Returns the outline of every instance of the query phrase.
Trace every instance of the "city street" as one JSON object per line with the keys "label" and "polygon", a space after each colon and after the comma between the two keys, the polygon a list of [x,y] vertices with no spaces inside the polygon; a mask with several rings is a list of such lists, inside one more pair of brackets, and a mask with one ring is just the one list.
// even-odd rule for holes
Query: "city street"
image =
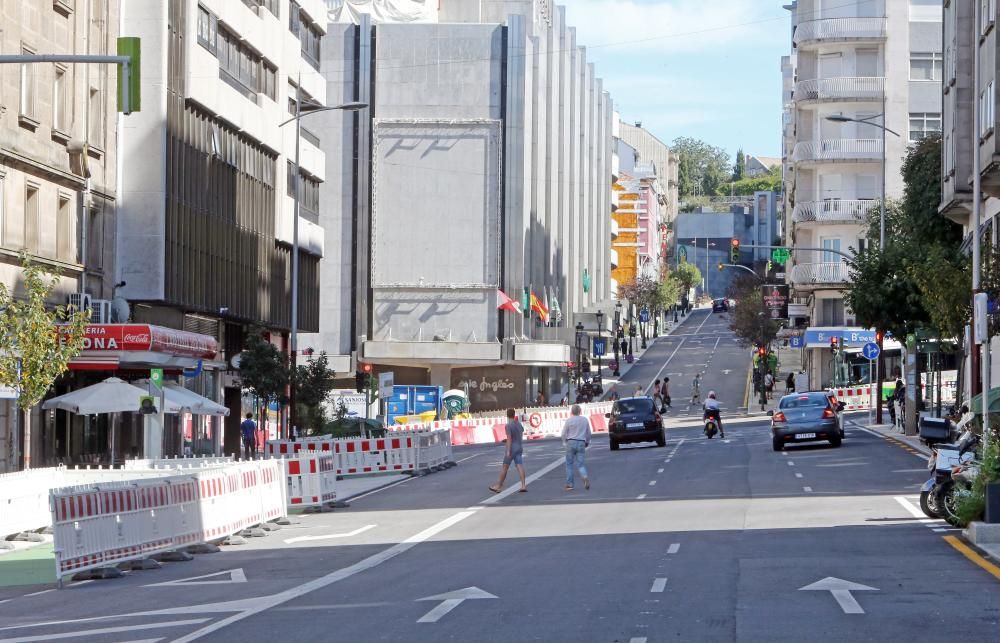
{"label": "city street", "polygon": [[[725,440],[705,440],[695,420],[670,423],[666,448],[636,444],[611,453],[603,436],[594,440],[587,455],[593,488],[565,492],[561,443],[551,439],[525,445],[529,492],[521,494],[513,478],[499,496],[486,490],[498,475],[500,446],[456,447],[457,468],[405,481],[352,500],[348,510],[293,516],[293,525],[215,554],[118,579],[71,584],[61,590],[46,586],[0,588],[0,641],[271,641],[285,639],[347,641],[760,641],[927,640],[958,636],[970,641],[990,640],[1000,618],[1000,583],[947,542],[959,532],[920,516],[916,492],[927,475],[923,460],[861,427],[863,414],[850,418],[843,447],[797,446],[777,454],[771,450],[766,420],[733,417]],[[648,380],[656,364],[685,378],[701,356],[723,401],[737,399],[747,371],[720,319],[697,312],[674,336],[659,340],[632,372]],[[697,340],[716,355],[685,350]]]}

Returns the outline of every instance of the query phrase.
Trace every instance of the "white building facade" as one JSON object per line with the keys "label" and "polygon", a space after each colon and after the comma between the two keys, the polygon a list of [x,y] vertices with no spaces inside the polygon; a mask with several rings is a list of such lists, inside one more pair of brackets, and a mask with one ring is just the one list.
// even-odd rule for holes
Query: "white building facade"
{"label": "white building facade", "polygon": [[[810,327],[847,328],[854,326],[853,316],[843,303],[842,288],[849,278],[845,259],[836,251],[848,253],[865,249],[868,216],[878,210],[883,188],[888,199],[902,196],[901,163],[909,144],[941,128],[942,12],[941,0],[799,0],[788,6],[792,16],[792,55],[782,61],[785,101],[783,124],[786,202],[791,209],[789,241],[795,248],[789,276],[797,302],[806,304]],[[825,346],[807,346],[815,360],[807,357],[811,386],[829,385],[831,376],[828,339]],[[900,135],[886,135],[883,149],[882,129],[868,123],[883,125]],[[830,120],[830,116],[854,119],[848,123]],[[821,248],[829,251],[808,251],[804,248]]]}

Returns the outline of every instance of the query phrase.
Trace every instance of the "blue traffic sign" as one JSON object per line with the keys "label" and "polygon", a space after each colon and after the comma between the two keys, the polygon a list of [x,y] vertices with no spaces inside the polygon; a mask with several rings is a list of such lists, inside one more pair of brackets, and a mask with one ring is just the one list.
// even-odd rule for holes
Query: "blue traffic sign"
{"label": "blue traffic sign", "polygon": [[605,355],[606,351],[606,340],[603,338],[593,338],[593,355],[599,357]]}
{"label": "blue traffic sign", "polygon": [[644,323],[648,323],[650,316],[648,309],[643,308],[639,314],[640,321]]}
{"label": "blue traffic sign", "polygon": [[865,358],[869,360],[874,360],[878,358],[880,353],[880,349],[876,343],[872,342],[868,342],[863,346],[862,353]]}

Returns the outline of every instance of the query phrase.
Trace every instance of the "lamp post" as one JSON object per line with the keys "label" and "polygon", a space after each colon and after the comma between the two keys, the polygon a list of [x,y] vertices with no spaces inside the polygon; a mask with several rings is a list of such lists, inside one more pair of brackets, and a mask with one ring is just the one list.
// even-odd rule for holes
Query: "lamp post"
{"label": "lamp post", "polygon": [[[295,115],[280,123],[279,128],[291,122],[295,121],[295,146],[293,200],[293,208],[291,293],[290,367],[294,378],[297,366],[298,299],[299,247],[299,223],[300,201],[299,185],[300,171],[300,146],[301,132],[300,121],[303,116],[320,112],[336,110],[357,111],[368,107],[367,103],[359,102],[351,102],[333,106],[324,106],[314,103],[303,104],[301,90],[301,74],[296,86]],[[289,405],[290,421],[295,417],[295,405],[296,389],[294,379],[290,388]]]}
{"label": "lamp post", "polygon": [[613,339],[615,359],[615,366],[612,374],[616,377],[620,377],[619,342],[619,334],[621,319],[622,305],[620,301],[617,301],[615,305],[613,335]]}
{"label": "lamp post", "polygon": [[[861,119],[852,118],[841,115],[830,115],[825,119],[835,122],[856,122],[870,125],[881,129],[881,167],[882,171],[881,196],[879,214],[879,251],[885,251],[885,234],[886,182],[887,170],[886,131],[900,138],[900,134],[888,128],[884,125],[886,113],[886,94],[883,86],[882,104],[883,108],[882,113]],[[878,362],[878,374],[876,388],[880,392],[884,375],[884,355],[880,355]],[[877,403],[876,422],[882,422],[882,400],[879,394]],[[975,256],[978,250],[978,235],[974,235],[974,251]],[[974,213],[978,213],[978,199],[974,199],[973,207]],[[974,182],[979,181],[979,173],[974,170],[973,177]],[[974,132],[976,143],[974,150],[978,150],[978,132]],[[974,267],[973,285],[975,290],[977,281]],[[882,124],[870,121],[882,117]],[[973,101],[974,109],[978,110],[978,101]],[[976,56],[980,55],[977,45],[974,50]],[[975,152],[974,156],[978,162],[979,154]],[[978,265],[974,256],[973,265]],[[978,118],[974,118],[974,123],[978,123]],[[978,12],[978,3],[973,3],[976,7]],[[976,224],[978,230],[978,218]]]}
{"label": "lamp post", "polygon": [[[602,340],[603,334],[603,325],[604,313],[601,311],[597,311],[595,315],[597,322],[598,338]],[[601,375],[601,356],[596,354],[595,350],[595,354],[597,366],[597,373],[599,379]]]}
{"label": "lamp post", "polygon": [[584,328],[582,322],[578,322],[575,327],[576,333],[577,365],[577,374],[576,381],[578,388],[582,377],[583,348]]}
{"label": "lamp post", "polygon": [[885,95],[883,89],[883,113],[860,119],[839,115],[831,115],[824,117],[828,120],[834,122],[854,122],[868,125],[879,128],[882,132],[881,151],[882,178],[880,208],[880,237],[879,246],[880,250],[884,250],[885,246],[885,214],[887,162],[886,145],[886,131],[900,138],[900,134],[882,124],[871,122],[872,119],[881,118],[885,119]]}

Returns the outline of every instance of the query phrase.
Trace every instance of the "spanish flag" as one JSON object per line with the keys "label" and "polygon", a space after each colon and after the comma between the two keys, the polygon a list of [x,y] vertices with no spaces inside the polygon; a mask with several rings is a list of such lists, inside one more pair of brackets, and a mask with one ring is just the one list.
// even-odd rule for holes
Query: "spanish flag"
{"label": "spanish flag", "polygon": [[532,290],[530,297],[530,309],[535,312],[538,313],[539,317],[543,323],[547,323],[549,318],[549,310],[535,294]]}

